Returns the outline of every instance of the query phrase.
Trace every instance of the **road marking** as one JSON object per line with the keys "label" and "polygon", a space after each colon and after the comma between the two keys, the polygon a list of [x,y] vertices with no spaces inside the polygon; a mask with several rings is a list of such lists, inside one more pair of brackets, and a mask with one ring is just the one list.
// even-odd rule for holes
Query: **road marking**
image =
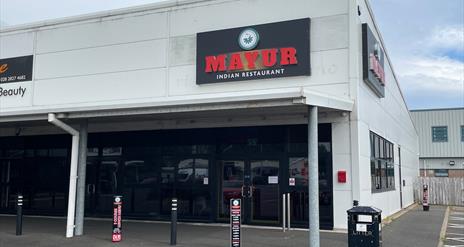
{"label": "road marking", "polygon": [[[464,233],[459,229],[464,229],[464,212],[461,212],[451,211],[449,215],[449,219],[447,227],[448,232],[446,234],[445,241],[443,242],[447,243],[442,246],[444,247],[464,247],[463,242],[464,244]],[[458,231],[461,233],[450,232],[449,233],[450,230]],[[453,244],[450,243],[452,242]]]}
{"label": "road marking", "polygon": [[464,237],[462,238],[452,238],[448,237],[447,240],[453,241],[460,242],[464,243]]}
{"label": "road marking", "polygon": [[464,224],[460,224],[450,223],[448,226],[448,228],[453,228],[464,229]]}

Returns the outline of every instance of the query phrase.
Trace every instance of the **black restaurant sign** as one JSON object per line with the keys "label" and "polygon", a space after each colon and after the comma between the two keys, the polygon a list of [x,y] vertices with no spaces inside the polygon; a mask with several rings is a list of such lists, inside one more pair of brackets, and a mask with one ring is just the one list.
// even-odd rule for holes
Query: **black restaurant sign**
{"label": "black restaurant sign", "polygon": [[200,84],[262,79],[282,77],[310,75],[310,18],[299,19],[273,23],[214,31],[199,33],[197,34],[196,83]]}
{"label": "black restaurant sign", "polygon": [[379,98],[384,98],[385,94],[385,83],[384,60],[384,53],[381,46],[379,41],[377,40],[367,24],[362,24],[362,39],[363,79],[368,86],[374,91]]}
{"label": "black restaurant sign", "polygon": [[27,81],[32,81],[33,59],[33,55],[18,57],[0,59],[0,84],[5,83],[9,83]]}

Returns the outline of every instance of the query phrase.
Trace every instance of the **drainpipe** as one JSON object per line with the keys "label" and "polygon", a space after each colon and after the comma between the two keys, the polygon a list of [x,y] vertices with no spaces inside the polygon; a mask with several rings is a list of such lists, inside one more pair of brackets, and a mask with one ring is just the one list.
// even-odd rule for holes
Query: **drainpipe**
{"label": "drainpipe", "polygon": [[66,233],[66,237],[70,238],[74,236],[74,229],[76,198],[77,169],[78,163],[78,154],[79,136],[79,132],[70,126],[58,119],[56,117],[54,113],[48,113],[48,122],[49,122],[64,130],[72,135],[71,165],[70,170],[70,177],[69,190],[68,205],[67,220]]}

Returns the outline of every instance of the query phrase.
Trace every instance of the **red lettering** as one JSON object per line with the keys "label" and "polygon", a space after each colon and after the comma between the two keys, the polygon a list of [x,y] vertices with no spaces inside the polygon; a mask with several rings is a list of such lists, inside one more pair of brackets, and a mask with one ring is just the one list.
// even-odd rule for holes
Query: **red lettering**
{"label": "red lettering", "polygon": [[243,62],[242,64],[240,53],[232,53],[231,56],[229,65],[228,70],[238,70],[243,69]]}
{"label": "red lettering", "polygon": [[285,47],[287,48],[282,48],[280,49],[281,55],[281,65],[297,64],[296,51],[296,49],[292,47]]}
{"label": "red lettering", "polygon": [[276,63],[277,49],[269,49],[267,50],[262,50],[262,61],[264,66],[267,67],[271,67],[275,65]]}
{"label": "red lettering", "polygon": [[384,70],[381,65],[377,58],[376,58],[374,54],[370,54],[370,65],[369,69],[373,72],[375,76],[381,83],[381,84],[385,85],[385,74]]}
{"label": "red lettering", "polygon": [[250,51],[252,52],[247,52],[245,53],[245,57],[247,61],[247,65],[248,69],[255,69],[255,62],[257,59],[259,53],[256,51]]}
{"label": "red lettering", "polygon": [[207,56],[205,57],[206,63],[205,73],[213,72],[224,71],[226,70],[225,62],[226,56],[224,53],[223,55],[213,56]]}

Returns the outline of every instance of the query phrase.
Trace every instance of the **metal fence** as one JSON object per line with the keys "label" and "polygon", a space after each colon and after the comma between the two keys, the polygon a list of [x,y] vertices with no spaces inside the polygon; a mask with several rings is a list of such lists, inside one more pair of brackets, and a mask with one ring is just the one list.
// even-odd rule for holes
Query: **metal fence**
{"label": "metal fence", "polygon": [[435,177],[421,177],[415,180],[414,187],[414,198],[416,202],[422,203],[423,193],[423,185],[428,185],[429,191],[429,204],[446,205],[460,206],[464,206],[464,178],[457,178]]}

